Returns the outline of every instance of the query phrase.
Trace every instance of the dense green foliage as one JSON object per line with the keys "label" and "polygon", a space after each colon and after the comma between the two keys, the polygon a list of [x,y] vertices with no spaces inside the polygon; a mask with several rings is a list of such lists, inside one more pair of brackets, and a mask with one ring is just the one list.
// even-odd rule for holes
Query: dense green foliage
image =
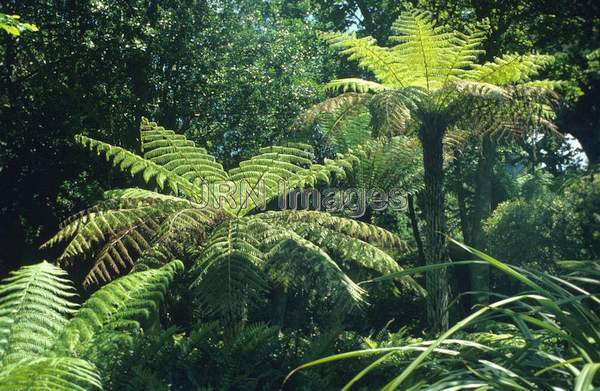
{"label": "dense green foliage", "polygon": [[596,1],[387,0],[228,0],[78,1],[7,0],[0,4],[0,229],[0,390],[451,390],[596,390],[600,382],[600,299],[600,199],[599,154],[600,9]]}
{"label": "dense green foliage", "polygon": [[[490,251],[501,259],[521,264],[536,263],[540,268],[545,268],[554,261],[564,259],[598,259],[600,256],[597,233],[600,232],[599,221],[592,211],[599,210],[600,188],[597,176],[593,177],[571,178],[564,183],[553,183],[552,176],[528,175],[518,178],[520,183],[519,197],[500,204],[485,222],[485,229],[490,241]],[[553,192],[552,187],[559,188]]]}

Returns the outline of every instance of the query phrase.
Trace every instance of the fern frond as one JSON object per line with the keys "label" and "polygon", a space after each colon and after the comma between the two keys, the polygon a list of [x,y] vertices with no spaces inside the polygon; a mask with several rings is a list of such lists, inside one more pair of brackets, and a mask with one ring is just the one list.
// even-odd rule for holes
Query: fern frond
{"label": "fern frond", "polygon": [[[192,286],[202,307],[226,317],[239,317],[248,305],[261,303],[271,283],[287,287],[292,286],[319,296],[320,300],[340,294],[344,294],[354,302],[362,302],[364,294],[363,290],[349,278],[328,252],[329,244],[334,254],[341,255],[343,259],[358,266],[380,272],[398,270],[395,261],[381,250],[367,243],[359,241],[350,236],[320,227],[316,224],[301,223],[290,221],[273,223],[273,219],[264,218],[266,214],[259,214],[225,222],[214,233],[203,249],[193,268],[196,278]],[[339,248],[333,243],[325,244],[327,239],[340,239]],[[374,259],[362,258],[367,252],[369,256],[378,255]],[[362,249],[360,254],[353,254],[351,249]],[[326,237],[318,235],[325,232],[330,233]],[[271,212],[277,214],[283,212]]]}
{"label": "fern frond", "polygon": [[477,137],[483,134],[489,135],[498,141],[510,139],[523,138],[532,133],[558,134],[554,121],[555,117],[554,107],[557,107],[558,95],[553,91],[534,84],[524,83],[502,87],[486,83],[467,81],[461,81],[454,84],[458,87],[455,91],[462,95],[463,99],[456,99],[453,108],[460,114],[455,126],[462,129],[469,129],[471,136]]}
{"label": "fern frond", "polygon": [[448,129],[444,137],[443,142],[445,154],[444,157],[444,164],[446,167],[457,157],[462,153],[474,136],[473,132],[467,131],[456,126]]}
{"label": "fern frond", "polygon": [[207,208],[183,208],[168,212],[154,230],[146,231],[147,223],[134,224],[119,232],[104,244],[98,253],[93,266],[84,279],[84,286],[110,281],[113,275],[119,275],[135,265],[139,257],[154,244],[158,244],[175,240],[187,231],[193,231],[202,238],[214,222],[213,218],[216,214]]}
{"label": "fern frond", "polygon": [[[376,44],[376,40],[371,37],[358,38],[355,34],[325,33],[323,36],[332,48],[337,49],[351,61],[356,61],[361,68],[366,69],[372,72],[381,84],[374,83],[373,88],[380,89],[383,85],[388,86],[402,87],[405,84],[404,75],[407,71],[408,65],[397,61],[389,48],[381,47]],[[367,86],[362,84],[360,79],[355,79],[359,85]]]}
{"label": "fern frond", "polygon": [[341,118],[337,121],[342,122],[344,117],[351,115],[362,107],[372,97],[368,94],[354,93],[344,93],[334,97],[325,100],[312,106],[297,117],[295,125],[296,128],[312,124],[322,116],[337,112]]}
{"label": "fern frond", "polygon": [[344,79],[338,79],[328,82],[325,86],[325,90],[333,92],[353,93],[357,93],[362,94],[374,92],[379,92],[389,89],[385,85],[375,82],[357,78],[346,78]]}
{"label": "fern frond", "polygon": [[200,305],[226,318],[239,318],[245,306],[260,303],[268,289],[268,284],[262,271],[265,260],[263,252],[259,249],[260,245],[256,238],[256,233],[248,229],[248,225],[245,219],[236,218],[224,222],[215,229],[203,248],[191,271],[194,276],[194,281],[191,286]]}
{"label": "fern frond", "polygon": [[360,144],[370,137],[371,131],[369,126],[370,116],[367,109],[370,101],[376,95],[355,93],[344,93],[313,106],[300,115],[297,119],[294,126],[296,129],[301,128],[305,128],[310,125],[318,125],[319,130],[328,140],[336,152],[345,152],[350,147]]}
{"label": "fern frond", "polygon": [[339,117],[337,112],[330,115],[324,115],[321,120],[319,125],[325,134],[328,144],[330,144],[334,152],[339,153],[346,152],[354,148],[367,142],[373,137],[372,132],[372,117],[370,113],[366,112],[350,115],[345,118]]}
{"label": "fern frond", "polygon": [[[406,64],[407,69],[404,76],[405,86],[419,86],[430,91],[441,87],[443,81],[451,71],[448,66],[454,61],[453,55],[460,49],[456,47],[462,42],[458,41],[455,34],[446,32],[441,27],[436,27],[429,14],[422,11],[415,10],[402,13],[392,26],[393,35],[389,39],[400,43],[391,49],[394,57]],[[460,67],[469,64],[474,55],[468,47],[478,44],[464,41],[465,50],[459,61]]]}
{"label": "fern frond", "polygon": [[45,261],[38,264],[22,267],[3,280],[0,286],[0,363],[4,365],[16,362],[24,358],[43,355],[50,346],[50,341],[63,327],[67,322],[67,316],[75,311],[76,305],[69,300],[76,295],[70,281],[64,278],[67,273],[61,269]]}
{"label": "fern frond", "polygon": [[122,171],[128,172],[133,176],[141,173],[143,178],[146,183],[155,183],[162,190],[169,190],[176,195],[181,194],[197,202],[203,202],[206,198],[206,194],[203,194],[202,188],[194,184],[185,178],[166,168],[150,160],[141,157],[125,149],[102,142],[79,134],[76,138],[77,143],[95,152],[99,155],[104,155],[108,161],[112,161],[113,166],[118,167]]}
{"label": "fern frond", "polygon": [[115,275],[120,274],[132,267],[140,255],[153,244],[169,240],[175,235],[187,231],[194,231],[199,235],[212,225],[220,212],[185,199],[136,188],[108,191],[104,196],[112,198],[80,214],[61,229],[55,236],[45,243],[43,247],[52,247],[64,241],[69,241],[58,261],[67,263],[90,254],[95,254],[94,264],[84,280],[85,285],[95,284],[108,281]]}
{"label": "fern frond", "polygon": [[406,194],[419,192],[423,186],[422,150],[419,141],[413,137],[400,136],[384,140],[373,140],[358,147],[355,152],[359,157],[359,162],[351,175],[356,185],[366,189],[379,189],[389,193],[392,189],[401,190]]}
{"label": "fern frond", "polygon": [[442,89],[449,82],[458,79],[463,79],[467,71],[473,67],[477,60],[478,56],[485,52],[480,49],[485,38],[485,34],[479,28],[465,33],[454,31],[450,42],[452,46],[452,48],[442,61],[443,65],[439,76]]}
{"label": "fern frond", "polygon": [[[263,366],[271,357],[274,346],[278,341],[279,328],[262,323],[253,323],[244,326],[236,331],[233,337],[223,345],[224,361],[221,366],[222,372],[220,375],[219,389],[260,388],[260,376],[250,375],[254,373],[259,373],[263,376],[268,376],[265,372]],[[210,391],[208,390],[197,390],[200,391]]]}
{"label": "fern frond", "polygon": [[399,89],[382,92],[373,97],[369,103],[369,107],[372,117],[373,136],[386,135],[390,137],[407,132],[407,123],[411,118],[412,112],[418,108],[420,102],[426,94],[419,88],[408,87]]}
{"label": "fern frond", "polygon": [[[62,254],[58,259],[59,262],[69,262],[73,259],[94,250],[96,244],[108,242],[116,238],[121,238],[123,234],[132,230],[138,233],[142,230],[148,231],[138,239],[154,235],[158,229],[159,223],[155,217],[157,208],[152,205],[138,205],[137,201],[132,205],[128,203],[120,203],[113,208],[109,209],[109,205],[104,205],[108,208],[104,210],[93,209],[68,225],[45,245],[50,246],[68,239],[69,243]],[[140,247],[146,245],[139,240],[134,246]]]}
{"label": "fern frond", "polygon": [[143,118],[141,122],[141,134],[142,150],[144,154],[144,158],[164,167],[167,171],[182,177],[197,186],[201,186],[203,182],[213,182],[227,179],[227,174],[220,163],[216,162],[215,158],[207,153],[204,148],[197,147],[193,141],[187,140],[184,135],[177,134]]}
{"label": "fern frond", "polygon": [[[237,187],[236,191],[246,196],[244,200],[236,200],[234,208],[238,208],[243,213],[267,202],[281,193],[281,188],[284,183],[292,183],[302,185],[314,157],[312,150],[309,146],[301,145],[291,145],[289,146],[274,146],[262,148],[259,154],[246,161],[241,162],[238,167],[229,171],[230,177]],[[245,201],[246,205],[240,205],[240,201]]]}
{"label": "fern frond", "polygon": [[139,328],[155,316],[168,288],[178,272],[183,271],[183,264],[179,261],[173,261],[159,269],[155,269],[131,274],[120,278],[106,285],[94,293],[82,306],[64,328],[62,332],[57,338],[53,351],[58,352],[64,351],[79,355],[83,354],[94,345],[101,334],[106,331]]}
{"label": "fern frond", "polygon": [[269,201],[291,189],[302,188],[306,186],[313,186],[320,181],[329,183],[333,173],[342,177],[346,175],[346,170],[351,169],[356,159],[352,154],[341,155],[331,160],[327,160],[322,164],[313,164],[314,154],[310,146],[303,144],[289,144],[285,146],[272,146],[261,149],[259,154],[246,161],[241,162],[239,166],[229,171],[230,179],[233,183],[237,193],[232,200],[232,207],[229,202],[224,205],[230,213],[241,216],[258,207],[266,205]]}
{"label": "fern frond", "polygon": [[157,243],[144,252],[140,258],[136,262],[130,271],[132,273],[154,269],[157,269],[167,264],[173,260],[178,258],[173,248],[171,248],[171,242],[167,243]]}
{"label": "fern frond", "polygon": [[0,371],[0,391],[30,391],[34,390],[73,391],[84,391],[94,389],[101,390],[102,386],[100,376],[95,366],[87,361],[81,359],[68,357],[59,357],[57,358],[44,358],[26,359],[17,363],[3,367]]}
{"label": "fern frond", "polygon": [[486,63],[482,65],[475,64],[472,69],[464,74],[463,78],[471,80],[494,84],[501,86],[526,82],[531,81],[533,77],[537,76],[542,69],[554,62],[554,57],[549,55],[530,54],[526,55],[509,54],[495,58],[494,61]]}
{"label": "fern frond", "polygon": [[289,239],[280,240],[267,254],[268,262],[265,267],[271,279],[286,287],[295,286],[309,292],[317,292],[321,298],[334,297],[345,293],[354,302],[361,303],[364,299],[365,291],[355,283],[325,251],[313,243],[288,230]]}
{"label": "fern frond", "polygon": [[[308,240],[316,246],[325,250],[330,254],[364,268],[372,270],[383,275],[402,271],[403,269],[394,258],[381,249],[366,242],[335,231],[330,229],[321,227],[314,224],[302,223],[295,224],[293,228],[299,235]],[[425,294],[424,290],[411,276],[399,278],[400,283],[406,288],[421,295]]]}
{"label": "fern frond", "polygon": [[394,248],[403,251],[408,249],[408,244],[397,235],[377,226],[347,218],[334,216],[326,212],[312,211],[299,211],[285,210],[287,211],[269,212],[259,214],[254,217],[270,223],[285,226],[294,223],[310,223],[331,229],[337,232],[343,233],[351,237],[375,244],[384,248]]}
{"label": "fern frond", "polygon": [[453,81],[449,87],[450,93],[457,93],[465,96],[489,100],[505,100],[510,98],[510,93],[504,88],[494,84],[486,82],[466,80]]}

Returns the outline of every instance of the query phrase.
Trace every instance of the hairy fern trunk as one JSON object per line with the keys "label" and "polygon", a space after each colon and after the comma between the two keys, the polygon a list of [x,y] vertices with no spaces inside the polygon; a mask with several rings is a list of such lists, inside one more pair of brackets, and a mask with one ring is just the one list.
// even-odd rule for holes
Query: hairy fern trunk
{"label": "hairy fern trunk", "polygon": [[[468,243],[477,249],[486,249],[487,245],[482,223],[491,213],[492,209],[492,172],[496,159],[496,150],[493,140],[488,136],[484,136],[481,145],[481,154],[477,169],[477,174],[475,186],[472,221],[471,226],[472,231],[470,236],[472,243]],[[471,290],[482,293],[474,295],[473,301],[478,304],[487,304],[489,287],[490,270],[488,265],[475,264],[471,266]]]}
{"label": "hairy fern trunk", "polygon": [[[456,192],[460,222],[461,232],[463,236],[463,241],[468,244],[472,243],[471,235],[472,231],[471,224],[472,213],[467,207],[467,193],[463,179],[465,174],[462,167],[461,159],[454,160],[454,168],[456,176],[459,180],[456,186]],[[457,295],[471,290],[471,285],[472,265],[457,266],[454,271],[456,278],[456,283]],[[462,295],[459,301],[461,305],[462,317],[466,316],[471,313],[472,303],[470,295]]]}
{"label": "hairy fern trunk", "polygon": [[[444,208],[443,139],[445,127],[440,121],[434,121],[424,125],[419,135],[423,146],[424,177],[425,185],[423,197],[424,201],[424,212],[426,221],[425,238],[426,244],[424,250],[426,265],[446,262],[448,257],[446,241],[446,222]],[[428,292],[427,309],[427,317],[429,323],[435,331],[447,330],[449,323],[449,315],[448,308],[450,293],[447,269],[438,269],[432,271],[428,271],[426,275],[426,288]]]}
{"label": "hairy fern trunk", "polygon": [[421,236],[418,225],[418,222],[415,210],[414,203],[414,195],[410,192],[407,197],[407,203],[408,213],[411,225],[412,232],[416,243],[419,256],[419,261],[420,265],[425,265],[425,258]]}

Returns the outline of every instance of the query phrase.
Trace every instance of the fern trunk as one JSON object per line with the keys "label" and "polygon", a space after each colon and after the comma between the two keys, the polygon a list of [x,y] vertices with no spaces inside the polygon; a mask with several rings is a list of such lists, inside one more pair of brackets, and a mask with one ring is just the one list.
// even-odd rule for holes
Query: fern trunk
{"label": "fern trunk", "polygon": [[413,236],[416,243],[419,256],[419,264],[424,266],[425,262],[425,258],[421,236],[418,225],[418,221],[416,216],[414,204],[414,194],[408,194],[407,198],[408,212],[410,220]]}
{"label": "fern trunk", "polygon": [[[448,258],[445,236],[446,230],[446,222],[444,210],[444,183],[443,160],[443,146],[442,141],[445,127],[440,125],[425,126],[420,132],[420,136],[423,147],[424,177],[425,181],[424,198],[424,212],[426,221],[424,255],[427,265],[445,262]],[[428,322],[435,331],[447,330],[449,324],[449,315],[448,310],[450,291],[448,277],[448,271],[444,269],[431,270],[426,273],[426,287],[428,292],[427,311]]]}
{"label": "fern trunk", "polygon": [[[467,193],[465,189],[463,179],[465,174],[463,173],[461,160],[457,159],[454,163],[454,168],[458,182],[456,188],[456,192],[461,230],[463,237],[463,241],[468,244],[472,245],[471,232],[472,234],[471,221],[472,214],[467,207]],[[456,278],[456,283],[457,293],[461,294],[471,290],[471,265],[457,266],[454,270]],[[462,295],[459,300],[462,312],[461,317],[465,317],[471,312],[472,302],[470,295]]]}
{"label": "fern trunk", "polygon": [[[492,172],[496,157],[496,149],[493,141],[487,136],[483,138],[480,160],[478,164],[473,207],[472,233],[471,234],[472,246],[483,251],[487,246],[482,224],[483,220],[487,218],[490,214],[492,209]],[[490,274],[490,269],[488,265],[478,265],[471,265],[471,290],[483,293],[475,294],[472,300],[478,304],[488,304],[488,297]]]}

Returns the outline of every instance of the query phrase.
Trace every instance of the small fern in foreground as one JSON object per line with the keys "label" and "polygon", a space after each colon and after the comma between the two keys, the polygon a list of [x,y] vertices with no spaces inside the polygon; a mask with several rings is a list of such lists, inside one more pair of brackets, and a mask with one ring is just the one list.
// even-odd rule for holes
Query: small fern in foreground
{"label": "small fern in foreground", "polygon": [[184,266],[178,261],[174,261],[159,269],[136,273],[108,284],[97,292],[80,307],[70,300],[75,296],[73,285],[64,278],[66,272],[46,262],[23,267],[1,282],[0,290],[0,390],[33,390],[37,389],[74,390],[101,389],[100,375],[95,365],[108,357],[97,357],[94,353],[103,342],[119,336],[132,335],[142,326],[150,323],[156,312],[168,287],[175,275]]}

